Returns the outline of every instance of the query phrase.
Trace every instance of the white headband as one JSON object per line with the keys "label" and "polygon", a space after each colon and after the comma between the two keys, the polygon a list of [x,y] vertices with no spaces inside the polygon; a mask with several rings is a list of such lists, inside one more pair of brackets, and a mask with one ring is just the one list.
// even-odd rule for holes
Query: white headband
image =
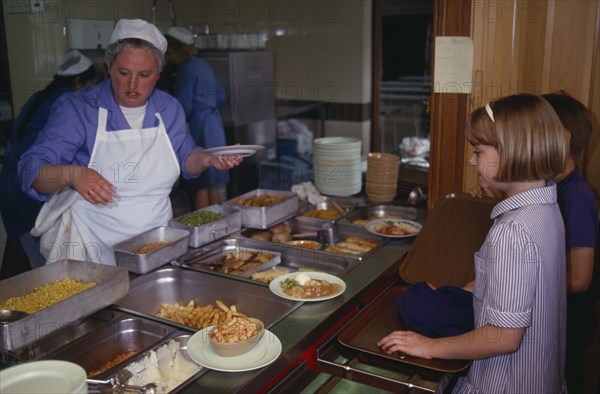
{"label": "white headband", "polygon": [[495,121],[494,117],[493,112],[488,102],[485,106],[486,111],[488,115],[492,121],[494,124],[495,122]]}

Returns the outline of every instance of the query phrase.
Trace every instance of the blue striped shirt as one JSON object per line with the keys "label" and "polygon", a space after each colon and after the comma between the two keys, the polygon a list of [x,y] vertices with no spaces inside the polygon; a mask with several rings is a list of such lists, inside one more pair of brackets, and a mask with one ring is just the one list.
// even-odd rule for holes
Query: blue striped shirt
{"label": "blue striped shirt", "polygon": [[472,393],[553,393],[567,392],[564,382],[564,368],[566,324],[566,263],[564,225],[556,200],[556,185],[549,181],[545,187],[533,189],[507,198],[496,205],[491,215],[494,222],[481,249],[475,255],[476,280],[473,295],[475,326],[480,327],[487,324],[507,328],[525,328],[525,333],[518,351],[474,361],[467,376],[460,379],[453,391]]}

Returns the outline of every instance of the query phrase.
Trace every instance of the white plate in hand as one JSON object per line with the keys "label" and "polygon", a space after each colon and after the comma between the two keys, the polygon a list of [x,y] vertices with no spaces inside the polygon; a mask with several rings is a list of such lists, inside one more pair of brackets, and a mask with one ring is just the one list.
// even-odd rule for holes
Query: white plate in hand
{"label": "white plate in hand", "polygon": [[214,156],[237,155],[243,157],[248,157],[253,155],[257,152],[266,148],[261,145],[233,145],[231,146],[226,146],[204,149],[203,153],[204,152],[208,153]]}

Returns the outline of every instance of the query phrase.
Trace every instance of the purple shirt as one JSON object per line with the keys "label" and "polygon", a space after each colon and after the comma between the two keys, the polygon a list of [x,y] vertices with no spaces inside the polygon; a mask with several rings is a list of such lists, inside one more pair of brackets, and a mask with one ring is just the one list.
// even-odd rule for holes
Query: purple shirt
{"label": "purple shirt", "polygon": [[[39,200],[46,200],[50,195],[38,193],[31,186],[38,171],[47,164],[88,166],[95,140],[98,124],[98,107],[107,108],[107,131],[117,131],[131,128],[127,122],[112,94],[111,82],[109,78],[92,89],[68,93],[62,96],[52,108],[49,120],[35,143],[21,158],[18,165],[18,171],[23,189],[30,196]],[[195,177],[184,172],[184,162],[194,150],[199,149],[188,130],[181,104],[174,98],[165,92],[155,89],[148,99],[143,128],[158,127],[158,119],[155,114],[160,113],[172,146],[185,179]]]}
{"label": "purple shirt", "polygon": [[566,241],[567,248],[578,247],[588,247],[595,248],[598,236],[599,226],[598,213],[595,204],[595,196],[589,185],[581,176],[579,169],[575,168],[568,176],[557,184],[558,202],[565,225]]}

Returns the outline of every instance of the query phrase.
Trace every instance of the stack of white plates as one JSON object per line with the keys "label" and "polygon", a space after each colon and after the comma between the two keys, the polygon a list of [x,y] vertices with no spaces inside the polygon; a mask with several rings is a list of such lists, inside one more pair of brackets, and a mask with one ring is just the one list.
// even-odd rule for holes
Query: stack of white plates
{"label": "stack of white plates", "polygon": [[361,141],[355,138],[341,137],[327,137],[314,140],[313,145],[313,154],[315,186],[319,192],[327,195],[338,196],[349,196],[360,192],[362,187],[361,164]]}

